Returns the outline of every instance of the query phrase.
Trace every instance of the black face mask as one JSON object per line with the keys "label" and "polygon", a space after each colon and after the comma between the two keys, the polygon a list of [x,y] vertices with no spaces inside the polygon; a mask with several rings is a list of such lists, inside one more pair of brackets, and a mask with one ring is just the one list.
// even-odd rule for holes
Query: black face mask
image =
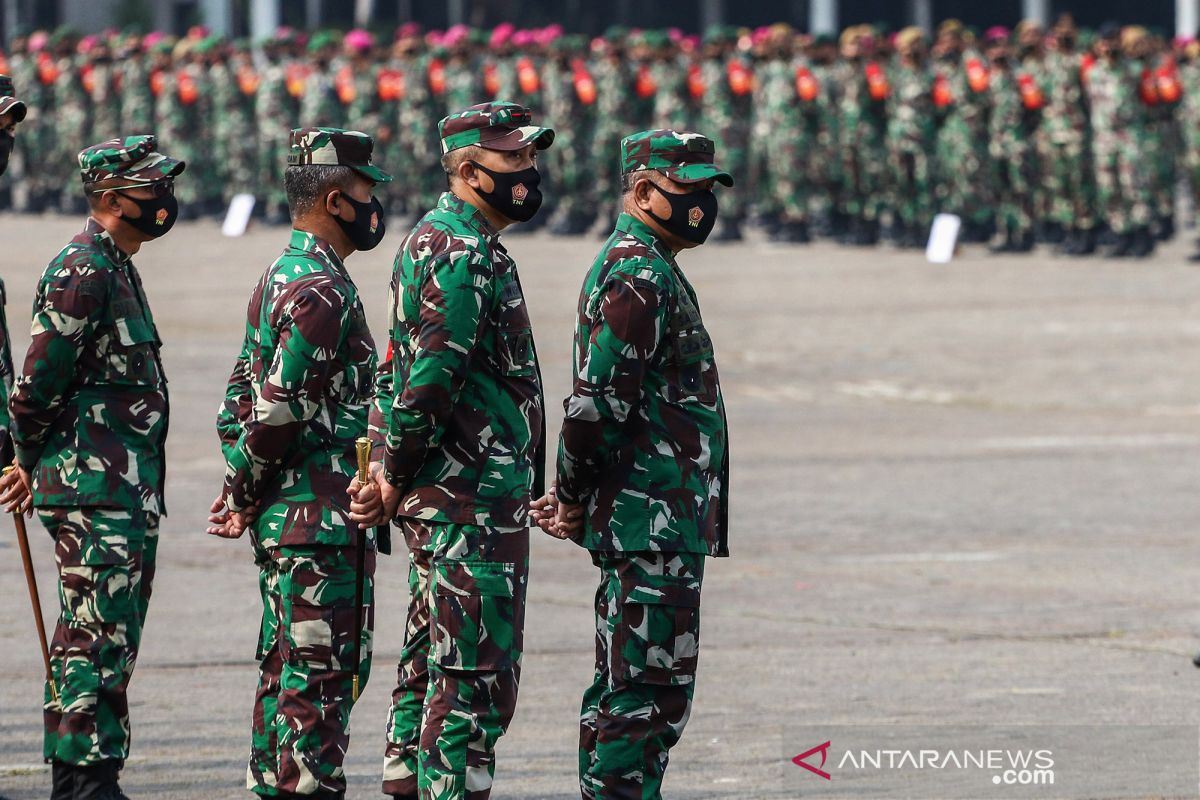
{"label": "black face mask", "polygon": [[16,138],[10,133],[0,133],[0,176],[6,171]]}
{"label": "black face mask", "polygon": [[178,202],[173,194],[168,194],[148,200],[135,198],[123,193],[117,192],[124,197],[137,205],[141,212],[141,216],[136,219],[125,216],[121,216],[124,221],[142,233],[152,238],[157,238],[167,233],[173,226],[178,216]]}
{"label": "black face mask", "polygon": [[486,192],[481,189],[477,190],[490,206],[508,218],[521,223],[532,219],[539,209],[543,199],[542,193],[538,187],[540,183],[540,175],[535,167],[513,172],[495,172],[471,160],[474,166],[492,178],[494,185],[492,192]]}
{"label": "black face mask", "polygon": [[669,232],[688,242],[703,244],[715,226],[718,210],[718,202],[713,190],[705,190],[684,194],[676,194],[667,192],[655,184],[650,184],[667,200],[671,207],[671,216],[664,219],[649,211],[650,216],[658,222]]}
{"label": "black face mask", "polygon": [[386,230],[384,210],[379,200],[373,196],[369,202],[360,202],[342,192],[341,197],[354,208],[356,216],[354,222],[348,222],[340,217],[334,217],[357,251],[369,251],[378,245],[384,237]]}

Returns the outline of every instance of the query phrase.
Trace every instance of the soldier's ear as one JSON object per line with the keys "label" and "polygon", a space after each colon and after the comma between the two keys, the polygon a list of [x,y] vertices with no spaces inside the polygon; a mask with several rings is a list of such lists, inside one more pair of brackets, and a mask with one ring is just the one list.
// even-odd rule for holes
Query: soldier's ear
{"label": "soldier's ear", "polygon": [[636,179],[633,189],[633,197],[635,205],[644,211],[651,211],[651,194],[653,191],[652,183],[649,178],[643,178]]}
{"label": "soldier's ear", "polygon": [[341,194],[341,190],[335,189],[327,193],[324,199],[325,209],[332,217],[338,217],[339,204],[338,199]]}
{"label": "soldier's ear", "polygon": [[460,179],[468,185],[477,190],[481,188],[478,173],[473,163],[468,159],[463,159],[459,164],[457,168],[457,172]]}
{"label": "soldier's ear", "polygon": [[118,194],[115,190],[109,189],[100,194],[100,207],[102,211],[123,218],[124,214]]}

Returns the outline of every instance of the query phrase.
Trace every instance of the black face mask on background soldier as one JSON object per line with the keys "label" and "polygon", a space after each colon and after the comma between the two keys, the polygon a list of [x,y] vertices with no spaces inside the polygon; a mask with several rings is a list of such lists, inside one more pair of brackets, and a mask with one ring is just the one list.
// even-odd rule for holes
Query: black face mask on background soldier
{"label": "black face mask on background soldier", "polygon": [[683,194],[669,193],[651,181],[652,186],[667,200],[671,207],[671,215],[667,218],[658,217],[652,210],[648,212],[663,228],[683,240],[697,244],[703,244],[713,229],[716,221],[718,210],[718,202],[714,192],[710,189]]}
{"label": "black face mask on background soldier", "polygon": [[15,142],[15,137],[12,133],[4,132],[0,132],[0,176],[6,171]]}
{"label": "black face mask on background soldier", "polygon": [[381,242],[386,232],[384,208],[374,195],[369,202],[360,202],[343,192],[340,197],[354,208],[356,216],[354,222],[348,222],[339,216],[335,218],[357,251],[369,251]]}
{"label": "black face mask on background soldier", "polygon": [[492,178],[495,187],[488,193],[479,188],[477,193],[486,200],[490,206],[508,218],[518,222],[524,222],[532,219],[539,209],[543,199],[543,195],[539,188],[540,176],[535,166],[513,172],[496,172],[471,160],[472,165]]}

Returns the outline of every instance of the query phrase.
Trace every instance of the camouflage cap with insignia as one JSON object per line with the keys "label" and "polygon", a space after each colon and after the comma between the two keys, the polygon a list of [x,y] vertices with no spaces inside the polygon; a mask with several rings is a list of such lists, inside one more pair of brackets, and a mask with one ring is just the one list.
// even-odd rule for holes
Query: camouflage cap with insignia
{"label": "camouflage cap with insignia", "polygon": [[325,127],[294,128],[291,132],[287,163],[288,167],[309,165],[320,166],[348,166],[376,183],[384,183],[392,181],[392,176],[371,163],[373,140],[369,135],[356,131]]}
{"label": "camouflage cap with insignia", "polygon": [[25,119],[27,112],[26,104],[15,97],[15,91],[13,83],[10,77],[6,75],[0,75],[0,114],[12,113],[15,122],[20,122]]}
{"label": "camouflage cap with insignia", "polygon": [[714,179],[726,186],[733,186],[733,177],[715,165],[715,146],[712,140],[698,133],[663,130],[651,130],[632,134],[621,141],[622,175],[648,169],[656,170],[679,183],[692,183]]}
{"label": "camouflage cap with insignia", "polygon": [[533,142],[539,150],[548,148],[554,140],[555,132],[550,128],[533,125],[531,109],[512,102],[498,101],[475,105],[443,118],[438,125],[442,154],[471,145],[477,145],[494,150],[507,151],[518,150]]}
{"label": "camouflage cap with insignia", "polygon": [[146,184],[177,176],[186,168],[186,163],[155,151],[157,139],[152,133],[111,139],[91,146],[78,153],[78,159],[82,181],[87,184],[112,178],[121,178],[133,183]]}

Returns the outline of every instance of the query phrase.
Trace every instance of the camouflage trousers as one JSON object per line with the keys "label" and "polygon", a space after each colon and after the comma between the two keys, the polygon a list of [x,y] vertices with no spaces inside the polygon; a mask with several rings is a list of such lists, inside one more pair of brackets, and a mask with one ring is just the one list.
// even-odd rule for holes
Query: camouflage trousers
{"label": "camouflage trousers", "polygon": [[[320,545],[255,548],[263,610],[258,648],[259,678],[253,710],[251,747],[246,788],[264,797],[325,791],[340,792],[346,788],[343,765],[349,740],[348,726],[353,705],[352,691],[356,574],[355,548]],[[375,551],[367,550],[365,563],[363,628],[361,644],[360,687],[364,689],[370,673],[374,616],[374,591]]]}
{"label": "camouflage trousers", "polygon": [[1047,143],[1042,146],[1041,169],[1042,190],[1046,205],[1045,212],[1048,219],[1066,227],[1089,229],[1095,226],[1093,207],[1094,203],[1094,188],[1091,178],[1092,171],[1089,150],[1081,140],[1073,142],[1059,142]]}
{"label": "camouflage trousers", "polygon": [[404,642],[387,725],[383,778],[383,793],[426,800],[486,800],[491,794],[497,742],[507,729],[516,707],[521,662],[529,547],[529,530],[432,523],[403,519],[403,531],[409,550],[409,603]]}
{"label": "camouflage trousers", "polygon": [[1024,234],[1033,231],[1035,211],[1035,186],[1038,178],[1036,151],[1027,147],[1015,147],[993,153],[992,159],[997,206],[996,211],[998,223],[1013,234]]}
{"label": "camouflage trousers", "polygon": [[59,702],[53,702],[47,685],[44,696],[44,758],[72,765],[87,765],[106,760],[124,761],[129,755],[130,727],[127,688],[135,666],[153,582],[158,538],[158,517],[134,510],[59,507],[39,509],[39,517],[55,540],[60,614],[50,645],[52,673],[59,693]]}
{"label": "camouflage trousers", "polygon": [[1104,146],[1094,146],[1097,198],[1097,209],[1100,216],[1115,234],[1129,233],[1135,228],[1148,226],[1151,219],[1151,196],[1148,176],[1139,143],[1131,136],[1123,134],[1115,137]]}
{"label": "camouflage trousers", "polygon": [[1153,213],[1159,217],[1173,216],[1176,184],[1176,157],[1180,147],[1178,133],[1172,120],[1160,120],[1155,122],[1145,146],[1145,156],[1151,167],[1151,176],[1150,181]]}
{"label": "camouflage trousers", "polygon": [[848,214],[869,221],[879,220],[880,213],[885,204],[886,188],[888,184],[886,151],[881,140],[863,139],[848,143],[843,139],[842,152],[842,171],[844,183],[842,210]]}
{"label": "camouflage trousers", "polygon": [[897,217],[906,226],[927,229],[932,222],[933,210],[933,189],[930,159],[927,151],[917,147],[901,147],[890,148],[888,157],[891,176],[891,187],[893,194],[893,208]]}
{"label": "camouflage trousers", "polygon": [[690,714],[698,660],[701,587],[705,557],[696,553],[646,553],[611,555],[592,553],[601,575],[595,599],[596,623],[596,661],[593,682],[583,696],[580,721],[579,773],[582,798],[589,800],[659,800],[670,748],[679,741]]}
{"label": "camouflage trousers", "polygon": [[798,134],[796,130],[780,130],[772,133],[764,144],[765,156],[764,190],[763,207],[780,215],[785,222],[807,222],[809,214],[809,206],[814,188],[810,176],[805,168],[805,158],[815,145],[813,137]]}
{"label": "camouflage trousers", "polygon": [[288,131],[270,131],[262,130],[260,134],[257,151],[258,193],[265,196],[265,207],[268,211],[279,210],[287,212],[287,199],[283,181],[283,177],[288,149]]}
{"label": "camouflage trousers", "polygon": [[992,200],[989,190],[993,185],[986,132],[976,133],[964,125],[940,132],[935,158],[939,166],[935,191],[938,211],[959,215],[966,222],[985,223],[992,215]]}

